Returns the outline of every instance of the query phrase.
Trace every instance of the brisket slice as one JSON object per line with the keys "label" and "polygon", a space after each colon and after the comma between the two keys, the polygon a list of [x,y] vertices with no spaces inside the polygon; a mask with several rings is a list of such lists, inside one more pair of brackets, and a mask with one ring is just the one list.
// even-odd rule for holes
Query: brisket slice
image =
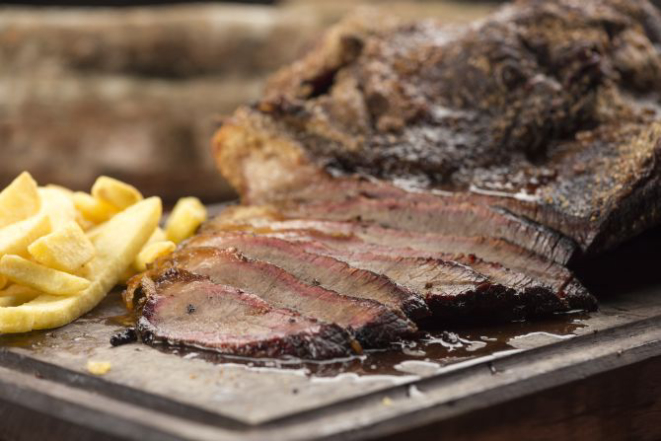
{"label": "brisket slice", "polygon": [[[383,286],[395,286],[390,279],[420,295],[426,302],[434,316],[430,322],[437,325],[466,320],[483,321],[503,321],[550,313],[564,309],[561,301],[550,290],[538,286],[525,288],[520,292],[492,280],[459,263],[432,258],[416,258],[394,257],[398,250],[391,250],[389,254],[379,254],[359,251],[360,245],[345,250],[331,248],[314,241],[291,243],[272,237],[263,237],[233,233],[219,233],[212,235],[206,234],[197,236],[187,243],[188,248],[197,246],[234,247],[247,257],[267,261],[283,268],[307,283],[316,283],[323,287],[345,294],[371,298],[392,307],[391,293],[383,293]],[[377,292],[370,286],[374,280],[379,281]],[[357,280],[352,275],[357,273],[363,276]],[[388,277],[378,277],[375,273],[381,274]],[[539,301],[545,294],[547,299]],[[529,296],[536,296],[531,302]],[[419,315],[418,320],[426,317]],[[295,261],[292,256],[299,256]]]}
{"label": "brisket slice", "polygon": [[306,252],[303,247],[275,238],[233,233],[199,234],[187,242],[186,247],[212,247],[237,250],[246,257],[267,262],[282,268],[307,284],[314,285],[346,295],[374,300],[403,313],[414,321],[430,316],[430,312],[421,296],[392,282],[389,278],[368,270],[354,268],[342,261],[326,256]]}
{"label": "brisket slice", "polygon": [[497,263],[509,269],[541,281],[559,291],[574,278],[570,271],[561,265],[502,239],[493,239],[481,237],[434,234],[407,231],[356,222],[321,221],[300,219],[294,220],[279,220],[278,214],[271,211],[258,211],[253,208],[234,207],[225,211],[204,226],[204,231],[246,230],[262,234],[272,233],[309,236],[334,247],[341,246],[346,247],[359,246],[363,249],[370,249],[380,254],[394,248],[399,255],[413,257],[444,257],[454,256],[459,259],[463,256],[474,256],[484,261]]}
{"label": "brisket slice", "polygon": [[590,311],[597,309],[597,301],[568,269],[502,240],[489,240],[481,238],[413,234],[390,229],[363,227],[364,234],[350,239],[316,233],[308,234],[303,230],[271,234],[286,234],[293,238],[302,234],[310,240],[327,244],[332,248],[343,250],[359,248],[369,249],[371,253],[389,256],[405,256],[410,259],[432,259],[458,262],[468,266],[477,272],[485,276],[492,282],[512,288],[518,293],[529,293],[537,297],[549,297],[548,302],[543,302],[549,306],[556,302],[550,299],[550,294],[562,300],[562,304],[556,304],[557,311],[578,309]]}
{"label": "brisket slice", "polygon": [[415,202],[405,198],[395,199],[373,199],[362,197],[357,197],[341,203],[309,204],[297,205],[285,211],[285,215],[297,218],[348,221],[370,222],[385,227],[409,231],[444,235],[467,236],[503,239],[562,264],[566,263],[572,256],[575,246],[569,239],[537,224],[520,219],[501,209],[461,202],[446,203],[442,198],[432,202]]}
{"label": "brisket slice", "polygon": [[[419,196],[500,208],[561,233],[574,240],[585,254],[605,250],[658,223],[661,218],[661,121],[657,92],[661,84],[661,19],[658,11],[646,0],[520,0],[484,21],[464,28],[449,28],[431,20],[409,23],[354,16],[335,26],[309,55],[274,76],[260,102],[240,108],[219,130],[214,140],[215,156],[222,173],[239,192],[245,204],[317,202],[321,197],[339,204],[359,176],[390,190],[376,197],[420,202]],[[522,246],[537,242],[535,229],[523,232],[524,240],[514,240]]]}
{"label": "brisket slice", "polygon": [[171,266],[208,277],[215,283],[232,286],[253,293],[275,307],[291,309],[307,317],[318,319],[328,323],[334,323],[349,331],[364,348],[383,347],[392,342],[413,334],[417,329],[415,325],[403,316],[375,301],[347,296],[316,286],[305,284],[289,273],[274,265],[261,261],[249,259],[234,251],[211,248],[194,248],[178,251],[166,262],[161,262],[160,269],[166,269]]}
{"label": "brisket slice", "polygon": [[476,322],[499,322],[523,319],[568,310],[567,305],[553,290],[526,277],[490,263],[471,259],[472,268],[451,260],[444,260],[437,257],[403,257],[399,250],[383,247],[380,251],[373,247],[371,251],[358,251],[361,247],[355,243],[350,247],[339,246],[333,247],[322,245],[317,238],[298,243],[306,250],[329,255],[345,261],[355,267],[367,269],[384,274],[398,283],[424,295],[434,317],[426,323],[438,326],[442,324]]}
{"label": "brisket slice", "polygon": [[[549,306],[554,303],[557,310],[579,309],[596,310],[596,301],[566,268],[528,251],[502,240],[417,233],[349,222],[302,220],[277,221],[277,215],[272,212],[260,211],[253,207],[248,209],[236,207],[227,211],[205,225],[205,231],[226,230],[245,230],[286,239],[307,241],[306,247],[317,247],[316,252],[329,254],[354,266],[361,266],[355,261],[362,252],[400,260],[399,265],[413,267],[420,265],[419,258],[425,262],[429,259],[460,262],[486,277],[492,282],[512,288],[519,296],[526,292],[536,297],[545,297],[550,300],[542,303]],[[376,263],[363,256],[365,267],[377,272]],[[405,281],[397,279],[397,274],[386,274],[397,282],[406,285]],[[561,300],[561,304],[551,299],[551,295]]]}
{"label": "brisket slice", "polygon": [[[489,322],[518,320],[575,309],[592,310],[596,309],[596,300],[578,285],[581,291],[557,290],[544,283],[496,263],[484,261],[472,255],[435,253],[432,257],[411,249],[374,246],[356,241],[350,242],[332,239],[325,241],[317,235],[305,237],[284,233],[280,237],[298,241],[304,249],[331,256],[344,261],[355,267],[367,269],[384,274],[396,282],[424,294],[436,324],[452,322]],[[368,251],[355,251],[365,247]]]}
{"label": "brisket slice", "polygon": [[349,355],[352,351],[352,338],[341,327],[305,317],[291,310],[274,307],[257,296],[232,287],[216,284],[205,278],[180,271],[171,271],[155,282],[143,280],[143,286],[149,285],[147,296],[137,327],[143,341],[152,345],[161,344],[199,348],[226,354],[255,357],[280,357],[289,356],[307,359],[324,359]]}

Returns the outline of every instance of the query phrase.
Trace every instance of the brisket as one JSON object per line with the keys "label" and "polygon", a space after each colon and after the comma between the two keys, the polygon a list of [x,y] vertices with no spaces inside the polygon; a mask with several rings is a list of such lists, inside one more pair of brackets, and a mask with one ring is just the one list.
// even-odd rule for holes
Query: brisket
{"label": "brisket", "polygon": [[[301,280],[344,294],[370,298],[390,306],[401,304],[401,296],[393,301],[393,288],[401,293],[390,279],[418,294],[416,300],[424,298],[434,317],[426,322],[437,326],[453,322],[482,321],[506,321],[547,314],[567,309],[559,298],[549,289],[532,283],[527,286],[521,285],[529,281],[510,276],[499,278],[518,285],[508,286],[498,283],[460,263],[433,258],[417,258],[395,257],[398,249],[391,249],[388,254],[356,251],[360,246],[343,249],[326,247],[314,241],[291,243],[275,238],[233,233],[219,233],[212,235],[199,235],[187,243],[187,247],[206,247],[235,248],[248,257],[272,263],[290,272]],[[427,315],[417,314],[418,321]],[[496,273],[495,268],[488,268],[492,273]],[[405,299],[410,301],[411,292]]]}
{"label": "brisket", "polygon": [[563,266],[505,240],[471,236],[444,235],[406,231],[355,222],[320,221],[303,219],[278,221],[278,216],[270,212],[255,214],[255,210],[237,207],[232,210],[228,210],[205,225],[205,231],[228,230],[244,230],[262,234],[274,234],[279,236],[292,238],[301,237],[318,241],[334,248],[340,247],[349,248],[355,247],[381,254],[385,253],[410,257],[436,257],[451,260],[462,260],[470,265],[475,264],[470,256],[475,256],[480,261],[495,262],[513,271],[527,275],[559,290],[574,278],[571,272]]}
{"label": "brisket", "polygon": [[237,250],[246,257],[271,263],[285,270],[307,284],[316,285],[345,295],[375,300],[405,314],[410,318],[416,321],[431,315],[422,297],[393,283],[389,278],[368,270],[354,268],[341,261],[327,256],[309,253],[301,247],[286,241],[275,238],[233,233],[200,234],[187,242],[186,247],[213,247]]}
{"label": "brisket", "polygon": [[[409,23],[357,14],[334,27],[306,57],[272,77],[260,101],[240,108],[218,130],[213,143],[217,166],[239,193],[242,205],[228,210],[204,226],[201,234],[185,243],[175,254],[157,263],[144,280],[179,268],[209,279],[157,282],[142,311],[153,338],[241,353],[266,353],[270,335],[278,334],[273,353],[324,358],[347,350],[349,337],[366,347],[381,347],[416,332],[416,324],[442,326],[450,322],[473,323],[520,319],[576,309],[595,310],[596,302],[568,268],[579,260],[613,247],[661,221],[661,45],[661,14],[645,0],[519,0],[478,24],[452,28],[431,20]],[[189,301],[208,303],[208,315],[198,324],[176,314]],[[262,311],[246,323],[246,340],[237,340],[232,331],[242,326],[240,317],[254,310]],[[243,310],[218,328],[211,328],[212,311],[220,317],[231,315],[220,308]],[[299,318],[286,327],[278,326],[279,319]],[[329,335],[328,347],[317,340],[320,335]],[[219,330],[211,338],[204,328]]]}
{"label": "brisket", "polygon": [[320,219],[346,221],[370,222],[385,227],[409,231],[445,235],[468,236],[498,239],[504,239],[531,251],[563,264],[567,262],[573,254],[575,246],[570,240],[537,224],[520,219],[501,209],[461,202],[447,203],[442,199],[432,202],[413,202],[407,199],[373,199],[358,197],[345,202],[333,204],[302,204],[293,209],[285,211],[285,215],[290,215],[295,218]]}
{"label": "brisket", "polygon": [[[661,218],[661,119],[657,91],[661,83],[661,20],[659,12],[645,0],[521,0],[474,26],[448,27],[430,20],[411,23],[351,17],[333,28],[310,54],[273,77],[262,99],[254,105],[241,107],[219,130],[214,140],[215,156],[222,173],[239,192],[244,203],[270,203],[290,209],[297,204],[324,200],[331,205],[347,203],[349,188],[378,189],[371,197],[402,202],[385,220],[402,222],[410,213],[414,201],[421,209],[439,204],[449,207],[454,205],[470,229],[485,219],[492,219],[469,233],[491,238],[503,238],[565,264],[567,256],[554,237],[543,235],[530,221],[566,236],[578,245],[578,256],[603,251],[658,223]],[[414,231],[439,226],[425,217],[412,219]],[[514,228],[509,213],[519,217],[525,226]]]}
{"label": "brisket", "polygon": [[[433,326],[447,325],[451,323],[498,322],[517,320],[544,315],[569,309],[565,303],[553,290],[522,275],[512,274],[509,270],[487,262],[480,262],[476,259],[470,259],[472,268],[451,260],[443,260],[436,257],[398,257],[402,254],[395,248],[383,248],[382,253],[376,253],[376,249],[367,252],[355,251],[361,246],[330,248],[313,241],[309,242],[299,242],[301,247],[307,250],[329,255],[345,261],[355,267],[367,269],[386,275],[394,281],[422,294],[433,314],[432,320],[426,321]],[[477,268],[485,272],[476,272]]]}
{"label": "brisket", "polygon": [[290,309],[308,317],[339,325],[350,332],[364,348],[387,346],[391,342],[413,334],[417,329],[413,323],[400,314],[375,301],[347,296],[316,286],[305,284],[289,273],[274,265],[264,262],[247,258],[236,251],[202,247],[182,250],[176,253],[166,262],[161,262],[160,271],[173,267],[208,277],[215,283],[232,286],[255,294],[275,307]]}
{"label": "brisket", "polygon": [[352,351],[352,340],[347,332],[337,325],[329,324],[305,317],[291,310],[274,307],[257,296],[232,287],[216,284],[202,277],[175,271],[171,271],[155,283],[143,278],[143,285],[148,292],[137,327],[143,341],[150,344],[162,344],[200,348],[226,354],[255,357],[279,357],[290,356],[308,359],[322,359],[350,355]]}
{"label": "brisket", "polygon": [[[236,207],[228,210],[205,226],[205,231],[241,230],[278,237],[292,241],[305,241],[303,247],[309,251],[328,255],[346,261],[351,265],[383,273],[398,283],[411,287],[405,268],[427,268],[431,259],[437,262],[445,262],[445,268],[453,261],[466,265],[492,282],[507,287],[519,297],[527,295],[548,299],[540,310],[557,311],[576,309],[594,310],[597,302],[565,267],[503,240],[418,233],[350,222],[303,220],[277,221],[278,216],[272,212],[257,211],[254,207],[246,209]],[[386,267],[378,267],[380,260],[398,261],[397,266],[391,266],[388,273]],[[432,278],[433,271],[427,274],[428,280]],[[529,315],[540,315],[534,312]]]}

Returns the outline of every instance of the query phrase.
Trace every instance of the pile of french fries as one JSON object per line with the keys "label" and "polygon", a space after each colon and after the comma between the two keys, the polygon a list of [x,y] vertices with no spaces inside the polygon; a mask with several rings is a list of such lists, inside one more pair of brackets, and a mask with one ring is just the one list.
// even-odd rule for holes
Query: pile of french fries
{"label": "pile of french fries", "polygon": [[178,243],[192,235],[208,215],[204,207],[197,198],[184,198],[179,201],[168,219],[164,230],[159,227],[162,213],[162,203],[158,197],[144,198],[136,188],[120,181],[104,176],[97,179],[90,193],[76,192],[57,186],[39,187],[29,173],[24,172],[0,193],[0,333],[16,333],[64,326],[95,307],[114,286],[141,271],[158,258],[172,252]]}

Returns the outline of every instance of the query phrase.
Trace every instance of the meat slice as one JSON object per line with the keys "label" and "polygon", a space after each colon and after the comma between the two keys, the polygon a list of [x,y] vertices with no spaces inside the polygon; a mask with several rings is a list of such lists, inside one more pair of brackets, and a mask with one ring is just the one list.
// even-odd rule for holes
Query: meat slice
{"label": "meat slice", "polygon": [[345,295],[374,300],[402,312],[414,321],[427,317],[431,314],[422,297],[413,292],[394,283],[388,278],[374,272],[353,268],[346,263],[331,257],[306,252],[301,246],[275,238],[241,234],[218,233],[198,235],[187,242],[186,247],[212,247],[237,249],[244,256],[273,264],[285,270],[307,284],[316,285]]}
{"label": "meat slice", "polygon": [[471,236],[447,235],[407,231],[356,222],[323,221],[302,219],[282,220],[277,212],[238,207],[227,210],[204,226],[204,231],[233,230],[251,231],[261,234],[275,234],[313,238],[333,247],[359,248],[381,254],[391,254],[412,257],[436,257],[449,260],[459,260],[469,264],[476,264],[470,256],[474,256],[481,261],[494,262],[517,273],[523,274],[540,281],[556,290],[560,290],[575,279],[570,271],[565,267],[528,250],[515,245],[505,240]]}
{"label": "meat slice", "polygon": [[340,203],[304,204],[284,209],[284,214],[294,218],[370,222],[385,227],[414,232],[444,235],[479,237],[506,240],[523,248],[562,264],[567,263],[574,253],[575,247],[571,240],[542,226],[516,217],[502,209],[462,202],[450,201],[439,199],[434,202],[416,202],[405,198],[395,199],[373,199],[362,197],[357,197]]}
{"label": "meat slice", "polygon": [[[504,321],[546,314],[566,309],[560,299],[549,289],[526,279],[508,275],[500,279],[517,285],[504,285],[457,262],[428,257],[392,257],[398,252],[395,248],[387,253],[359,252],[360,245],[347,249],[331,248],[314,241],[291,243],[275,238],[232,233],[199,235],[188,242],[186,247],[209,246],[227,248],[232,246],[248,257],[266,261],[281,267],[307,283],[315,283],[344,294],[371,298],[393,307],[393,290],[401,296],[401,291],[390,279],[420,295],[424,299],[434,315],[432,321],[436,324],[470,320],[479,321]],[[415,317],[418,321],[429,315],[425,307],[427,314]],[[383,274],[388,278],[378,277],[375,273]],[[496,273],[496,269],[488,268],[492,273]],[[390,288],[385,293],[383,286]],[[411,292],[405,297],[410,300]],[[361,274],[357,279],[353,274]]]}
{"label": "meat slice", "polygon": [[[435,258],[417,255],[415,250],[374,246],[366,248],[371,251],[359,251],[362,247],[358,241],[352,241],[350,247],[346,241],[329,241],[330,245],[324,245],[318,234],[314,237],[285,235],[290,240],[299,240],[299,246],[306,250],[335,257],[356,267],[382,273],[394,281],[423,295],[432,311],[434,324],[478,322],[499,322],[524,319],[574,309],[584,309],[584,304],[566,300],[567,296],[523,274],[512,271],[497,264],[480,260],[473,256],[436,254]],[[455,259],[446,261],[438,256]]]}
{"label": "meat slice", "polygon": [[234,251],[214,248],[193,248],[179,251],[166,262],[162,262],[158,270],[162,271],[170,266],[208,277],[215,283],[233,286],[257,295],[275,307],[291,309],[305,316],[336,324],[348,330],[364,348],[381,347],[386,346],[392,342],[413,334],[418,329],[411,321],[387,307],[375,301],[347,296],[316,286],[305,284],[289,273],[274,265],[261,261],[249,259]]}
{"label": "meat slice", "polygon": [[199,348],[226,354],[253,357],[295,357],[307,359],[325,359],[349,355],[352,351],[352,337],[341,327],[305,317],[291,310],[274,307],[257,296],[232,287],[216,284],[202,277],[175,271],[171,271],[155,283],[143,278],[143,285],[149,290],[137,327],[143,341],[152,345],[161,344]]}
{"label": "meat slice", "polygon": [[[563,306],[557,310],[569,310],[578,309],[590,311],[595,310],[597,306],[596,300],[568,269],[502,240],[488,240],[484,238],[460,237],[410,233],[376,227],[362,227],[362,232],[353,237],[344,237],[305,230],[284,231],[273,234],[291,239],[301,239],[324,243],[332,248],[342,250],[365,249],[375,254],[390,256],[404,256],[409,259],[434,259],[459,262],[470,267],[493,282],[512,288],[519,293],[529,292],[537,296],[546,296],[549,300],[545,304],[549,306],[555,302],[550,299],[550,294],[561,299]],[[385,245],[391,243],[396,245]]]}
{"label": "meat slice", "polygon": [[[460,262],[486,277],[491,283],[509,287],[517,296],[530,295],[532,299],[527,308],[518,308],[521,314],[535,315],[556,311],[577,309],[596,310],[596,300],[565,267],[501,239],[493,239],[417,233],[352,222],[305,220],[292,220],[278,221],[279,216],[274,212],[253,207],[248,209],[237,207],[228,210],[206,225],[205,231],[226,230],[244,230],[291,240],[306,241],[307,249],[346,261],[354,266],[367,268],[376,271],[377,258],[359,255],[367,253],[391,259],[399,259],[398,268],[408,267],[412,268],[428,264],[427,259]],[[397,273],[385,273],[396,282],[406,285],[406,276],[399,280]],[[503,304],[503,309],[507,309],[509,305]],[[365,261],[359,264],[356,259]]]}

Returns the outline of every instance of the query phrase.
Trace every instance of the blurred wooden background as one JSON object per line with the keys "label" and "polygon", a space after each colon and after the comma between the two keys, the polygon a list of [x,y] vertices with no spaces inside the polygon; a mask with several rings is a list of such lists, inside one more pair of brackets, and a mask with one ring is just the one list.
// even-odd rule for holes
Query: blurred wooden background
{"label": "blurred wooden background", "polygon": [[240,104],[257,98],[265,76],[302,55],[323,30],[354,8],[367,5],[380,8],[404,18],[435,18],[445,21],[467,21],[484,15],[495,7],[494,2],[447,1],[287,0],[271,5],[211,3],[113,8],[51,8],[8,5],[0,7],[0,187],[5,185],[22,170],[30,170],[41,183],[51,182],[86,190],[98,174],[108,174],[135,184],[146,194],[160,194],[169,201],[183,195],[197,195],[210,202],[232,198],[232,192],[213,167],[209,151],[210,136],[222,118]]}

